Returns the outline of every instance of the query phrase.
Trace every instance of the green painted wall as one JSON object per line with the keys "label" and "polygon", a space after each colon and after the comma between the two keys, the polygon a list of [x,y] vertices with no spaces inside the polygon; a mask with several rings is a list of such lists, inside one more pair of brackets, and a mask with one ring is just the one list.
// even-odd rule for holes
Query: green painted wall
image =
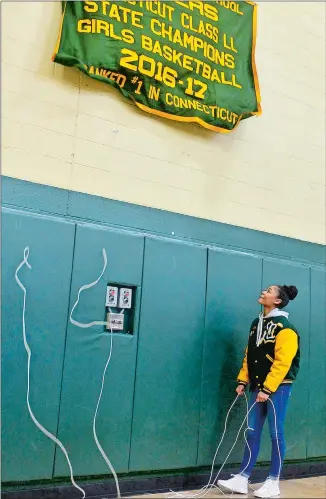
{"label": "green painted wall", "polygon": [[[114,335],[112,362],[108,369],[104,393],[98,419],[98,437],[119,473],[196,467],[210,465],[228,407],[234,398],[234,379],[240,366],[250,324],[258,311],[256,300],[261,287],[273,282],[296,284],[299,289],[299,296],[290,306],[291,319],[300,331],[302,343],[302,370],[293,391],[287,426],[289,460],[326,456],[325,440],[322,435],[326,405],[326,393],[321,390],[317,399],[312,395],[311,387],[325,384],[325,287],[324,248],[311,244],[163,212],[12,180],[3,179],[2,257],[2,481],[21,481],[68,476],[68,467],[61,453],[31,422],[26,405],[26,377],[27,357],[23,346],[21,321],[23,295],[14,279],[14,272],[22,258],[24,247],[29,244],[32,270],[22,269],[21,278],[28,290],[26,319],[27,333],[32,349],[31,400],[35,413],[41,423],[60,438],[68,450],[76,475],[103,475],[108,471],[92,437],[92,422],[103,370],[109,350],[109,337],[102,327],[80,329],[68,322],[68,314],[75,300],[80,286],[96,279],[102,268],[102,247],[107,250],[108,264],[104,277],[97,286],[83,293],[75,315],[78,321],[104,320],[106,283],[115,281],[137,286],[135,336]],[[245,404],[242,400],[232,414],[226,441],[219,456],[218,463],[226,455],[245,413]],[[235,463],[241,460],[242,446],[240,440],[229,461]],[[260,459],[269,459],[269,443],[267,435]]]}

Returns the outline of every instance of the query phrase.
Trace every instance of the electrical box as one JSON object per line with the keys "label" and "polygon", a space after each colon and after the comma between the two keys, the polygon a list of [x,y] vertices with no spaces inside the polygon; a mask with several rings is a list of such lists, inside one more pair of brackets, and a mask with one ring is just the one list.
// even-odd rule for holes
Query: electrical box
{"label": "electrical box", "polygon": [[108,324],[107,329],[111,331],[123,331],[124,329],[124,314],[114,313],[108,312],[107,315],[107,322]]}
{"label": "electrical box", "polygon": [[119,283],[108,283],[107,285],[105,305],[106,307],[106,330],[116,332],[132,335],[134,330],[135,305],[136,301],[137,288],[136,286]]}

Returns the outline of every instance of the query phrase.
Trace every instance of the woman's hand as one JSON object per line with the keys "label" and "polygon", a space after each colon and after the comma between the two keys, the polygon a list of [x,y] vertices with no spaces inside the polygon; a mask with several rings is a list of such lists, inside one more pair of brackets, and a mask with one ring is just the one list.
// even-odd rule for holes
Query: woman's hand
{"label": "woman's hand", "polygon": [[243,395],[245,391],[245,386],[240,384],[240,385],[237,386],[236,391],[236,392],[238,395],[239,396]]}
{"label": "woman's hand", "polygon": [[256,402],[266,402],[269,397],[269,395],[264,393],[265,392],[259,391],[258,395],[257,396]]}

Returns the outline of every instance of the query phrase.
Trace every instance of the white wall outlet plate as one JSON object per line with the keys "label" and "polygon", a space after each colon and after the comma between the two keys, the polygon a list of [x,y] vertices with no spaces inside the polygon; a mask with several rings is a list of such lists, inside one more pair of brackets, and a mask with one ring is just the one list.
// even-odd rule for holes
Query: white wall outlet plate
{"label": "white wall outlet plate", "polygon": [[132,300],[132,289],[128,288],[122,288],[120,289],[119,298],[119,308],[129,309],[131,308]]}
{"label": "white wall outlet plate", "polygon": [[117,307],[118,297],[118,288],[113,286],[107,286],[106,301],[106,306],[109,307]]}

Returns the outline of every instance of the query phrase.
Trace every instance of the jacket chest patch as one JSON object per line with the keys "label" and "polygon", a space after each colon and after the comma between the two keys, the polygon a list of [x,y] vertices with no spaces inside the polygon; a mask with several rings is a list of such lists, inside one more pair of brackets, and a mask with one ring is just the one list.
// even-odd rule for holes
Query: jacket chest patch
{"label": "jacket chest patch", "polygon": [[275,342],[275,334],[278,327],[278,325],[273,323],[274,322],[269,322],[271,323],[268,323],[266,328],[263,334],[262,341],[266,342],[264,343],[271,342]]}
{"label": "jacket chest patch", "polygon": [[263,344],[271,343],[275,343],[277,332],[278,334],[279,325],[271,321],[263,327],[263,333],[257,346],[259,346]]}

